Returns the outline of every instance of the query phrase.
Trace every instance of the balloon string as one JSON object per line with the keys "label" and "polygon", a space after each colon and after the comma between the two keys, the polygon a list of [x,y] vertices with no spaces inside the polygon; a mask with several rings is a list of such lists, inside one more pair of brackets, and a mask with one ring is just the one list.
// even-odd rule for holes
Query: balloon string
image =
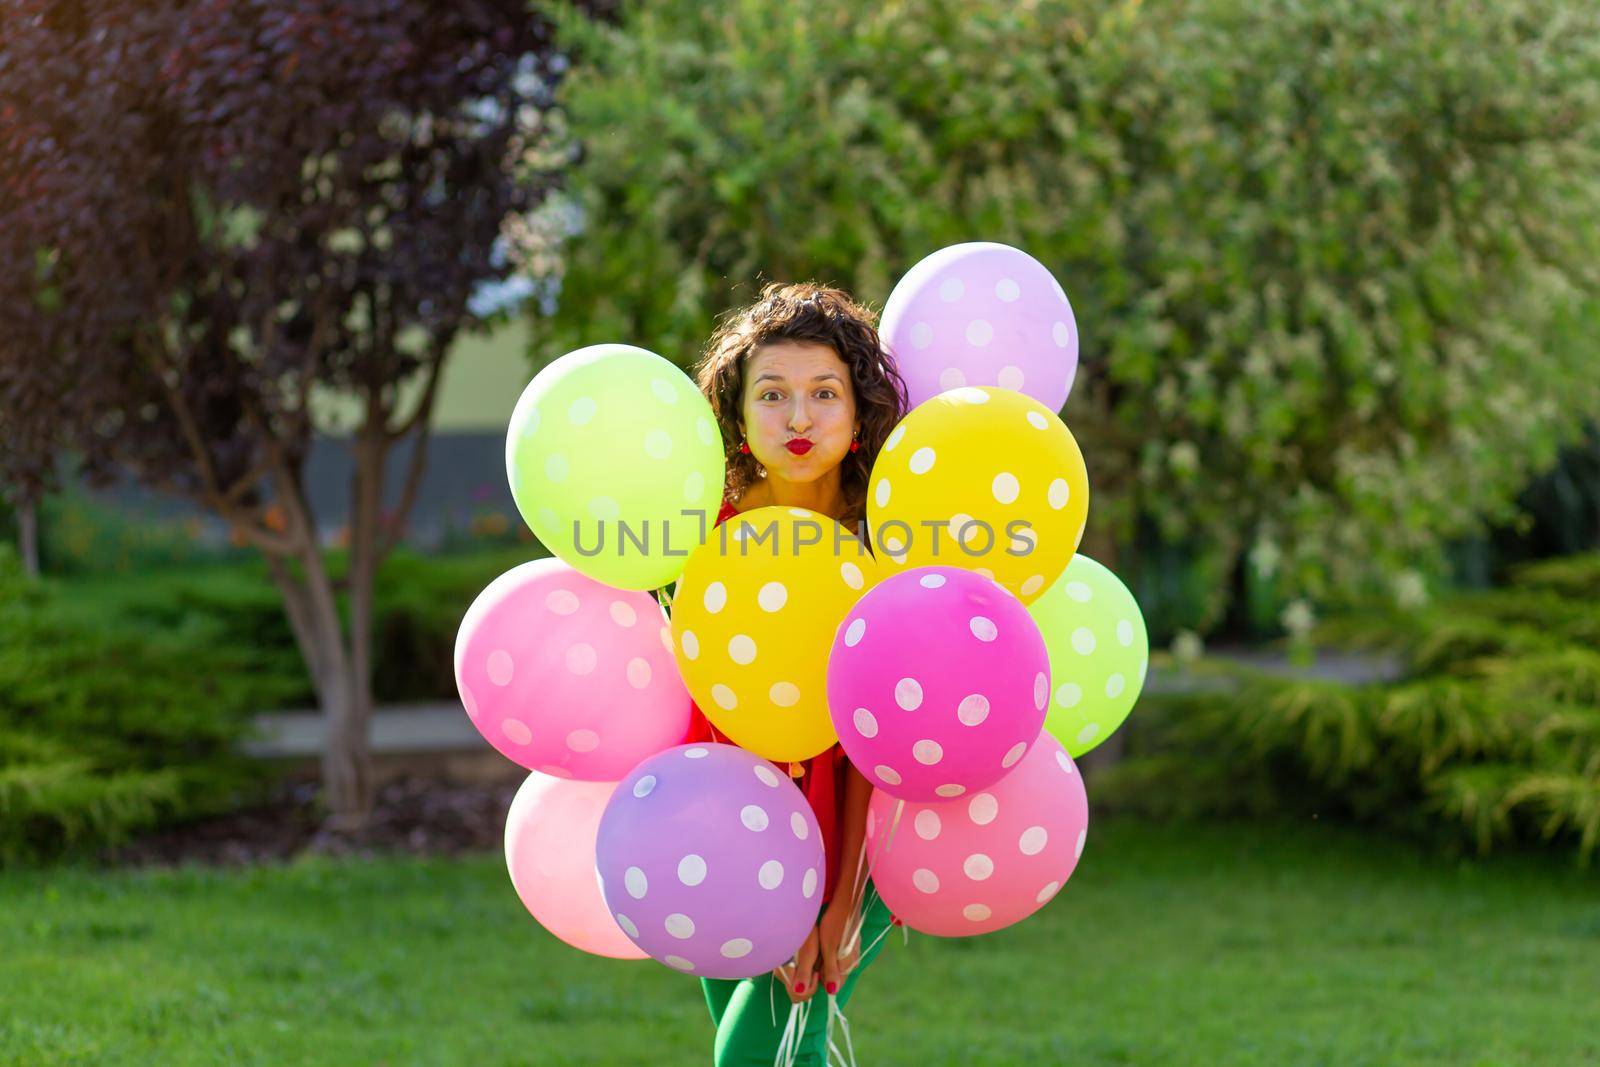
{"label": "balloon string", "polygon": [[[830,1022],[828,1043],[830,1054],[838,1054],[842,1067],[857,1067],[852,1038],[847,1018],[834,997],[829,996]],[[844,1052],[832,1041],[832,1024],[836,1020],[844,1040]]]}
{"label": "balloon string", "polygon": [[[862,868],[864,862],[869,877],[881,855],[888,850],[900,821],[906,803],[904,799],[897,799],[889,830],[875,841],[870,861],[866,860],[868,849],[863,848],[858,855],[857,873],[854,882],[853,895],[860,893],[863,879]],[[858,942],[860,932],[865,922],[866,901],[858,901],[857,906],[850,918],[841,954],[848,956]]]}

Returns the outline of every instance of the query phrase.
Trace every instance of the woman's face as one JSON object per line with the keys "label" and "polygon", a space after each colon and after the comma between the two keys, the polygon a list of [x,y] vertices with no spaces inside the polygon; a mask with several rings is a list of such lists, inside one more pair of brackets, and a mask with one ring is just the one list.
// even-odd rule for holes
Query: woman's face
{"label": "woman's face", "polygon": [[[773,476],[796,482],[810,482],[837,468],[847,454],[856,425],[856,404],[849,369],[831,346],[819,343],[783,341],[765,345],[751,354],[745,376],[741,426],[755,459]],[[803,439],[812,445],[804,452],[787,446]]]}

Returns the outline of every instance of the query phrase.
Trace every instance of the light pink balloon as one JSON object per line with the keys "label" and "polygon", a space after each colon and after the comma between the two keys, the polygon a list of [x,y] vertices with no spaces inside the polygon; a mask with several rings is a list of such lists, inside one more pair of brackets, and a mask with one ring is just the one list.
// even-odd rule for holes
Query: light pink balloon
{"label": "light pink balloon", "polygon": [[930,566],[910,569],[885,579],[862,596],[837,628],[826,675],[829,710],[846,755],[871,783],[893,796],[920,801],[948,799],[992,785],[1017,764],[1041,733],[1051,687],[1048,651],[1035,620],[1015,596],[989,578],[960,567]]}
{"label": "light pink balloon", "polygon": [[495,579],[474,601],[459,627],[455,650],[455,674],[463,706],[479,731],[495,748],[521,766],[558,777],[613,782],[628,774],[642,759],[680,743],[690,722],[691,700],[673,657],[667,615],[649,592],[621,590],[589,578],[557,558],[525,562]]}
{"label": "light pink balloon", "polygon": [[1044,732],[1020,764],[992,787],[957,800],[932,803],[906,802],[895,826],[897,799],[877,789],[869,805],[867,845],[873,881],[890,910],[913,929],[941,936],[968,936],[996,931],[1021,921],[1043,907],[1060,889],[1074,871],[1086,840],[1088,812],[1084,785],[1072,759],[1053,736]]}
{"label": "light pink balloon", "polygon": [[597,828],[617,782],[567,781],[532,771],[518,791],[508,811],[505,833],[505,855],[510,878],[522,903],[538,922],[563,942],[588,953],[618,959],[642,959],[645,955],[621,930],[605,904],[597,877],[595,860]]}
{"label": "light pink balloon", "polygon": [[1050,271],[1030,254],[993,241],[950,245],[924,258],[902,277],[891,293],[881,318],[880,337],[894,355],[906,383],[912,408],[940,392],[963,386],[996,386],[1026,393],[1057,412],[1063,407],[1074,381],[1078,359],[1078,330],[1070,301]]}

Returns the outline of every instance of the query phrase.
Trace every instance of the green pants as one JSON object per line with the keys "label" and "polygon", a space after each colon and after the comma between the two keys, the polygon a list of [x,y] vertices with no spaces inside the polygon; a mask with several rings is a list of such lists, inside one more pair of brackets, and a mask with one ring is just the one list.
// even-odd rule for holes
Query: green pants
{"label": "green pants", "polygon": [[[700,979],[713,1021],[717,1027],[714,1049],[714,1067],[772,1067],[790,1013],[791,1001],[781,983],[770,971],[758,976],[740,980]],[[845,978],[835,999],[842,1008],[847,1003],[860,976],[882,948],[892,916],[868,878],[865,893],[867,903],[860,937],[861,959]],[[810,1000],[811,1007],[795,1063],[809,1067],[827,1067],[827,1033],[827,993],[820,989]],[[833,1042],[843,1048],[843,1035],[836,1029]]]}

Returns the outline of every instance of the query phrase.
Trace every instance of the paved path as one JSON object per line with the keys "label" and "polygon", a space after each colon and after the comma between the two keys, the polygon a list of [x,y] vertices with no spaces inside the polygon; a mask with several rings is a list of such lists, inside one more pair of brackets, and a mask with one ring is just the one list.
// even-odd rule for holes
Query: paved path
{"label": "paved path", "polygon": [[[488,747],[457,701],[383,706],[372,716],[372,745],[375,753],[392,755],[488,752]],[[1394,658],[1322,652],[1308,668],[1292,666],[1281,653],[1254,648],[1214,649],[1207,658],[1253,668],[1282,677],[1299,677],[1355,684],[1397,678],[1401,672],[1399,661]],[[288,759],[318,756],[322,753],[326,731],[323,716],[315,710],[266,713],[256,717],[259,738],[244,745],[246,753],[264,758]],[[1176,669],[1156,669],[1147,678],[1145,692],[1163,694],[1225,689],[1233,683],[1227,678]]]}

